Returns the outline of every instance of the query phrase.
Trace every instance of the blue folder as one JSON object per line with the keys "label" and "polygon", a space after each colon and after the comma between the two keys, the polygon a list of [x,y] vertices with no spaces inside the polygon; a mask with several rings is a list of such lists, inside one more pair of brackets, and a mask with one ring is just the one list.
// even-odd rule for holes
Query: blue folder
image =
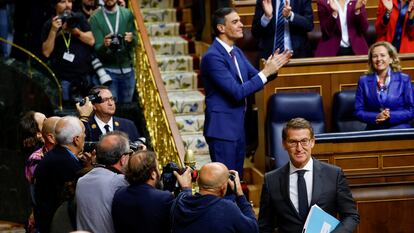
{"label": "blue folder", "polygon": [[329,214],[323,210],[318,206],[316,204],[312,206],[307,218],[302,232],[305,233],[329,233],[333,231],[339,223],[339,220]]}

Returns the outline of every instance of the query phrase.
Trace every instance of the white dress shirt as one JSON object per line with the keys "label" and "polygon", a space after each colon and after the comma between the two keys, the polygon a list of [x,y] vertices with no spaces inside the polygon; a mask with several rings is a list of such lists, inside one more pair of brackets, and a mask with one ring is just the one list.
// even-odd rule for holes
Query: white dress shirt
{"label": "white dress shirt", "polygon": [[312,197],[313,183],[313,159],[311,158],[305,166],[301,169],[295,168],[291,162],[289,162],[290,166],[289,184],[290,198],[292,202],[292,203],[298,212],[299,212],[298,190],[297,183],[298,178],[298,174],[295,172],[298,170],[304,170],[308,171],[304,173],[304,177],[306,184],[308,201],[308,205],[310,205]]}

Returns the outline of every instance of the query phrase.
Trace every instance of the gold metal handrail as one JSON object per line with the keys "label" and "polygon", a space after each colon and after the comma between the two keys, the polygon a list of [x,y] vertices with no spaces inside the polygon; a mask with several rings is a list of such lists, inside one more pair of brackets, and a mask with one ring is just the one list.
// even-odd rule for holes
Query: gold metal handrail
{"label": "gold metal handrail", "polygon": [[169,162],[175,162],[183,166],[185,151],[183,143],[176,124],[175,118],[169,103],[167,94],[155,57],[140,10],[138,0],[130,1],[130,6],[135,17],[135,23],[138,34],[138,40],[136,48],[136,76],[137,82],[136,87],[138,91],[139,101],[144,113],[146,124],[154,151],[158,154],[158,158],[159,166],[162,167]]}
{"label": "gold metal handrail", "polygon": [[52,76],[55,83],[58,89],[58,108],[61,112],[62,110],[62,88],[59,81],[53,71],[48,67],[46,63],[45,63],[38,57],[32,53],[28,50],[1,37],[0,36],[0,41],[1,41],[10,45],[14,47],[27,54],[29,57],[34,59],[42,65],[49,73]]}

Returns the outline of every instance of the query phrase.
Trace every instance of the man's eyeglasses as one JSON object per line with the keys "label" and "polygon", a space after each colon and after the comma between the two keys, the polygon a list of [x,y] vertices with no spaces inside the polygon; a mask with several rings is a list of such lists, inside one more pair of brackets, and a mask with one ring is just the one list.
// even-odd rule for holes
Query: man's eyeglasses
{"label": "man's eyeglasses", "polygon": [[303,147],[308,147],[310,145],[311,139],[305,138],[299,141],[295,140],[287,140],[287,142],[286,143],[289,148],[296,148],[298,145],[299,144]]}
{"label": "man's eyeglasses", "polygon": [[102,98],[101,103],[104,103],[110,100],[114,102],[116,102],[117,98],[116,100],[116,97],[112,96],[110,97],[106,97]]}
{"label": "man's eyeglasses", "polygon": [[131,148],[129,151],[122,154],[122,155],[126,155],[131,156],[134,152]]}

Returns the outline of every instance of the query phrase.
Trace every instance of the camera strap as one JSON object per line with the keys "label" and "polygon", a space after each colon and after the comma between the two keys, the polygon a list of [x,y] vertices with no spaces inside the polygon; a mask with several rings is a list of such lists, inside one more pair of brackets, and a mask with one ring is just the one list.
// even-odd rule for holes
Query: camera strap
{"label": "camera strap", "polygon": [[115,32],[110,21],[107,15],[107,10],[105,8],[102,10],[106,23],[107,24],[109,29],[112,34],[113,35],[117,35],[119,30],[120,13],[120,11],[119,6],[116,6],[116,15],[115,28]]}

